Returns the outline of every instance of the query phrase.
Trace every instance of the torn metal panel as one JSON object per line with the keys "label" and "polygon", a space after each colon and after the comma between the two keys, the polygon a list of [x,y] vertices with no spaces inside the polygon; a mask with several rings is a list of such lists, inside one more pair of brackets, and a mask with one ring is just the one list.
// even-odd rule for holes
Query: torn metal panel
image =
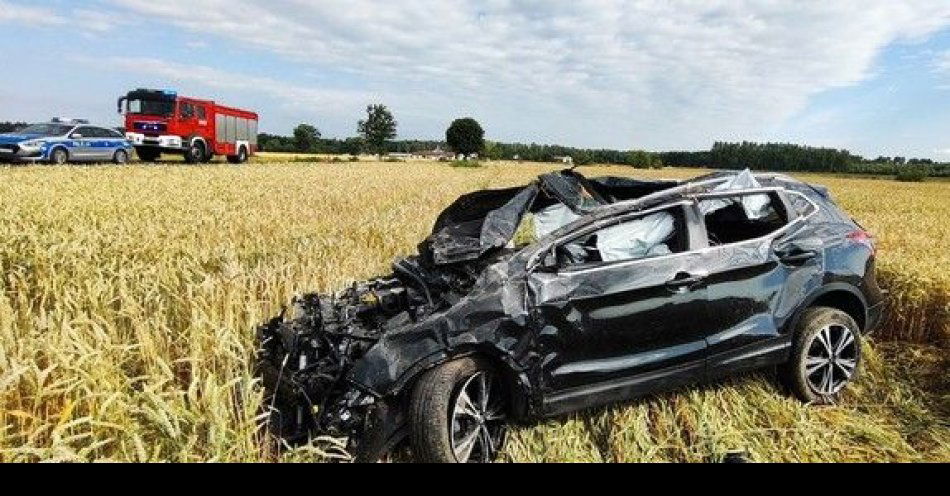
{"label": "torn metal panel", "polygon": [[[737,202],[741,203],[748,219],[758,219],[767,216],[766,209],[770,203],[766,194],[744,196],[738,199],[734,198],[720,198],[704,201],[701,205],[701,211],[705,215],[727,207],[732,204]],[[753,176],[751,170],[747,169],[713,188],[713,192],[734,191],[746,189],[756,189],[762,186]]]}
{"label": "torn metal panel", "polygon": [[504,247],[514,235],[523,217],[530,207],[538,193],[538,188],[535,184],[524,188],[515,188],[470,194],[461,198],[440,215],[432,234],[425,242],[432,259],[437,264],[448,264],[468,261],[476,259],[495,249]]}
{"label": "torn metal panel", "polygon": [[568,170],[539,176],[539,182],[542,189],[550,196],[566,206],[576,213],[581,214],[608,203],[607,199],[602,196],[584,177],[572,170]]}
{"label": "torn metal panel", "polygon": [[639,180],[623,177],[607,176],[605,177],[589,178],[589,182],[594,190],[611,203],[638,199],[651,194],[670,189],[680,184],[675,181],[651,180]]}

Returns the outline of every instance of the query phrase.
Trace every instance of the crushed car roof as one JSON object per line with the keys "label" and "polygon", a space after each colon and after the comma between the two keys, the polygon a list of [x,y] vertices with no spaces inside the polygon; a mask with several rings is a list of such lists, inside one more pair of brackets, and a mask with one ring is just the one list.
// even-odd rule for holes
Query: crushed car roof
{"label": "crushed car roof", "polygon": [[553,205],[562,204],[577,216],[591,213],[606,206],[622,204],[623,208],[632,210],[648,208],[714,190],[720,185],[736,178],[744,178],[738,184],[746,188],[764,186],[780,186],[828,197],[827,190],[801,182],[781,174],[753,174],[748,169],[741,171],[719,171],[683,181],[669,180],[645,180],[614,176],[587,178],[573,168],[541,175],[529,185],[509,188],[480,190],[461,196],[440,214],[429,237],[420,246],[420,253],[435,264],[451,264],[477,259],[494,250],[505,247],[514,236],[526,213],[537,213]]}

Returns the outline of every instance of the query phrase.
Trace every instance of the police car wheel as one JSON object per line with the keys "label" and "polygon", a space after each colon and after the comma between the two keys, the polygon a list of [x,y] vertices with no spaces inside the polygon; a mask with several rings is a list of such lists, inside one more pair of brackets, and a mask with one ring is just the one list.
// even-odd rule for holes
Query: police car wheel
{"label": "police car wheel", "polygon": [[57,165],[62,165],[68,163],[68,153],[65,149],[61,148],[56,148],[50,155],[50,162]]}
{"label": "police car wheel", "polygon": [[119,150],[114,153],[113,162],[116,164],[124,164],[128,162],[128,153],[123,150]]}

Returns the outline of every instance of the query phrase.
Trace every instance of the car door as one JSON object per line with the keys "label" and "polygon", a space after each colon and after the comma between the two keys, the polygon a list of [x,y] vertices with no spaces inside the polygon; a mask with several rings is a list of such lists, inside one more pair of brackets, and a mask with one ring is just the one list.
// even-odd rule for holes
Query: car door
{"label": "car door", "polygon": [[92,126],[85,128],[86,132],[84,136],[88,153],[86,159],[93,161],[102,161],[112,157],[109,153],[109,141],[107,131],[101,128]]}
{"label": "car door", "polygon": [[804,297],[806,289],[820,283],[822,275],[822,251],[819,240],[802,231],[803,219],[789,206],[781,190],[772,189],[746,193],[716,193],[699,197],[698,202],[704,230],[710,246],[704,253],[704,264],[708,271],[706,280],[710,333],[707,338],[708,350],[708,373],[713,377],[782,362],[787,356],[791,343],[790,336],[783,334],[783,330]]}
{"label": "car door", "polygon": [[104,128],[97,128],[100,136],[101,136],[101,148],[99,158],[101,160],[111,161],[118,150],[124,148],[126,140],[122,134],[115,130]]}
{"label": "car door", "polygon": [[95,159],[95,153],[94,144],[97,139],[95,129],[90,126],[79,126],[72,131],[69,136],[71,145],[69,150],[70,158],[74,160],[86,161]]}
{"label": "car door", "polygon": [[[700,378],[704,374],[705,342],[705,296],[701,253],[693,249],[698,237],[693,211],[680,204],[671,207],[595,223],[559,240],[546,253],[540,266],[528,274],[529,298],[538,335],[538,350],[541,355],[539,372],[545,413],[551,415],[632,397]],[[642,244],[644,228],[656,230],[658,215],[673,216],[673,235],[661,243],[665,248],[644,253],[641,245],[639,256],[624,256],[624,246],[604,246],[607,241],[622,238],[628,225]]]}

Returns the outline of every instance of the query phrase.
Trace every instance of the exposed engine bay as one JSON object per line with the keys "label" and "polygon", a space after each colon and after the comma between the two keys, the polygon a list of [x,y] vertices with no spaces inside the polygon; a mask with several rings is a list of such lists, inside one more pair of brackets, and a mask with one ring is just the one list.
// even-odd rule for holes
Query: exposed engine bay
{"label": "exposed engine bay", "polygon": [[259,348],[258,373],[262,376],[271,404],[271,429],[290,443],[306,441],[313,432],[349,439],[350,449],[358,446],[368,421],[368,410],[376,403],[375,398],[347,381],[346,375],[353,363],[362,357],[387,331],[409,325],[457,302],[471,289],[484,262],[460,264],[447,268],[426,267],[420,256],[397,260],[390,276],[357,283],[334,295],[308,294],[295,299],[291,308],[258,329]]}

